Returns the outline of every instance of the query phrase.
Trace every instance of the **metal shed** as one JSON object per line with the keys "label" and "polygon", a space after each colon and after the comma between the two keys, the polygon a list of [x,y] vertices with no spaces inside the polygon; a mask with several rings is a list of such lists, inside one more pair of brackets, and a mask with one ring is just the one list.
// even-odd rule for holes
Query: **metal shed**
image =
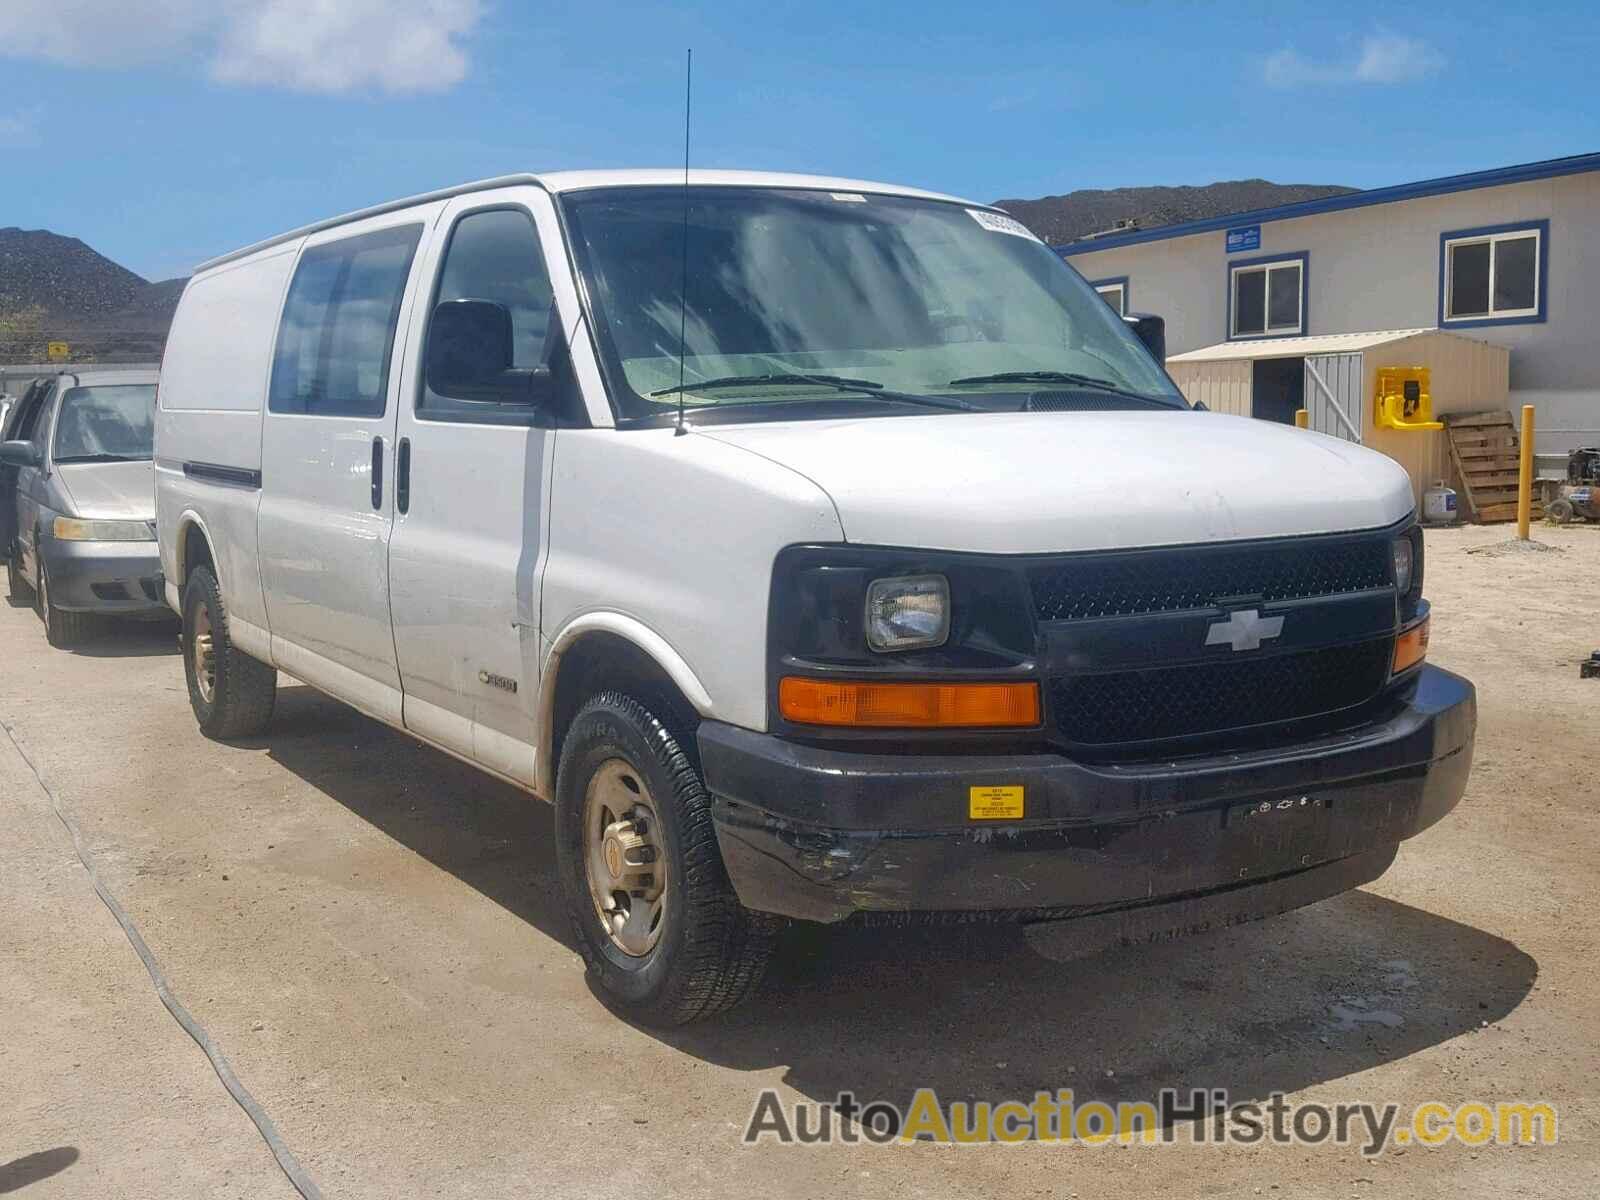
{"label": "metal shed", "polygon": [[1377,369],[1384,367],[1426,367],[1430,369],[1433,415],[1438,420],[1444,413],[1508,408],[1509,400],[1509,349],[1434,328],[1411,329],[1225,342],[1168,358],[1168,370],[1187,398],[1216,411],[1293,423],[1295,410],[1306,408],[1312,430],[1377,448],[1400,462],[1410,475],[1419,506],[1423,489],[1442,478],[1457,485],[1443,431],[1403,431],[1376,425]]}

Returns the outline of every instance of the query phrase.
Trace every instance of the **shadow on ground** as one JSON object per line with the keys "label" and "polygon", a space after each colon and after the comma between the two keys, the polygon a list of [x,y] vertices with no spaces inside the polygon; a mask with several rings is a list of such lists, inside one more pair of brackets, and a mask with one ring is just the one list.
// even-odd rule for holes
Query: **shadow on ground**
{"label": "shadow on ground", "polygon": [[112,659],[176,655],[180,653],[178,638],[181,626],[176,618],[135,619],[101,617],[95,624],[89,637],[67,652],[83,657]]}
{"label": "shadow on ground", "polygon": [[63,1146],[19,1157],[6,1163],[0,1163],[0,1194],[15,1192],[55,1175],[76,1163],[80,1156],[79,1152],[75,1147]]}
{"label": "shadow on ground", "polygon": [[[883,930],[798,926],[783,937],[762,993],[739,1011],[683,1029],[645,1032],[682,1052],[735,1070],[785,1069],[788,1084],[819,1101],[843,1092],[905,1104],[916,1087],[933,1086],[944,1099],[1003,1099],[1066,1086],[1108,1101],[1152,1098],[1160,1088],[1223,1087],[1238,1101],[1349,1076],[1476,1030],[1509,1014],[1531,990],[1539,969],[1532,958],[1499,936],[1359,890],[1277,918],[1180,941],[1121,949],[1079,959],[1047,925]],[[260,742],[274,759],[353,812],[568,948],[573,946],[556,886],[550,812],[544,805],[305,687],[285,686],[272,732]]]}

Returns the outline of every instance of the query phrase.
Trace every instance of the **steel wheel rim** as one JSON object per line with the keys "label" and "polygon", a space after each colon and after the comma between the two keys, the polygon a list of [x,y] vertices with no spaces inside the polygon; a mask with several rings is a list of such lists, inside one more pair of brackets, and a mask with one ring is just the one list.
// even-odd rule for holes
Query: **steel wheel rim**
{"label": "steel wheel rim", "polygon": [[653,800],[639,772],[623,759],[615,758],[603,762],[588,781],[584,803],[583,846],[586,880],[597,919],[612,945],[628,957],[641,958],[653,951],[665,927],[667,866]]}
{"label": "steel wheel rim", "polygon": [[212,701],[215,685],[215,660],[214,641],[208,608],[203,603],[195,613],[194,628],[191,649],[194,677],[202,700],[208,704]]}

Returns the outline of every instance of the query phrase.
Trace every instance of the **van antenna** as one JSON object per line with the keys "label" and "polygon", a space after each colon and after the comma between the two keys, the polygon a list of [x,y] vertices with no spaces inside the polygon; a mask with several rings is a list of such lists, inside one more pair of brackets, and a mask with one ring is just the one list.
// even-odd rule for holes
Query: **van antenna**
{"label": "van antenna", "polygon": [[686,51],[684,162],[684,179],[682,203],[681,262],[680,289],[680,334],[678,407],[675,437],[687,433],[684,425],[685,405],[686,298],[688,269],[690,120],[692,93],[692,47]]}

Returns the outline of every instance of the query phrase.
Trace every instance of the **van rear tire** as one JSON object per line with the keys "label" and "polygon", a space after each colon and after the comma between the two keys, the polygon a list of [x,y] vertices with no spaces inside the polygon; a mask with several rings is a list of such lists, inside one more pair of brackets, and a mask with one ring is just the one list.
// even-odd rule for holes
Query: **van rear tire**
{"label": "van rear tire", "polygon": [[[722,861],[711,816],[711,801],[689,752],[692,736],[663,703],[651,707],[616,691],[592,697],[578,712],[564,736],[557,780],[556,831],[559,878],[579,950],[604,1002],[646,1025],[676,1026],[732,1008],[754,992],[766,968],[780,920],[745,909],[737,899]],[[656,864],[659,874],[606,875],[608,855]],[[658,903],[661,915],[657,929],[634,928],[632,905]],[[609,923],[602,909],[612,904]]]}
{"label": "van rear tire", "polygon": [[218,583],[209,567],[199,566],[191,574],[184,594],[182,647],[190,701],[201,731],[211,739],[226,740],[251,736],[264,730],[270,722],[275,704],[277,671],[232,646],[228,633],[227,618]]}

